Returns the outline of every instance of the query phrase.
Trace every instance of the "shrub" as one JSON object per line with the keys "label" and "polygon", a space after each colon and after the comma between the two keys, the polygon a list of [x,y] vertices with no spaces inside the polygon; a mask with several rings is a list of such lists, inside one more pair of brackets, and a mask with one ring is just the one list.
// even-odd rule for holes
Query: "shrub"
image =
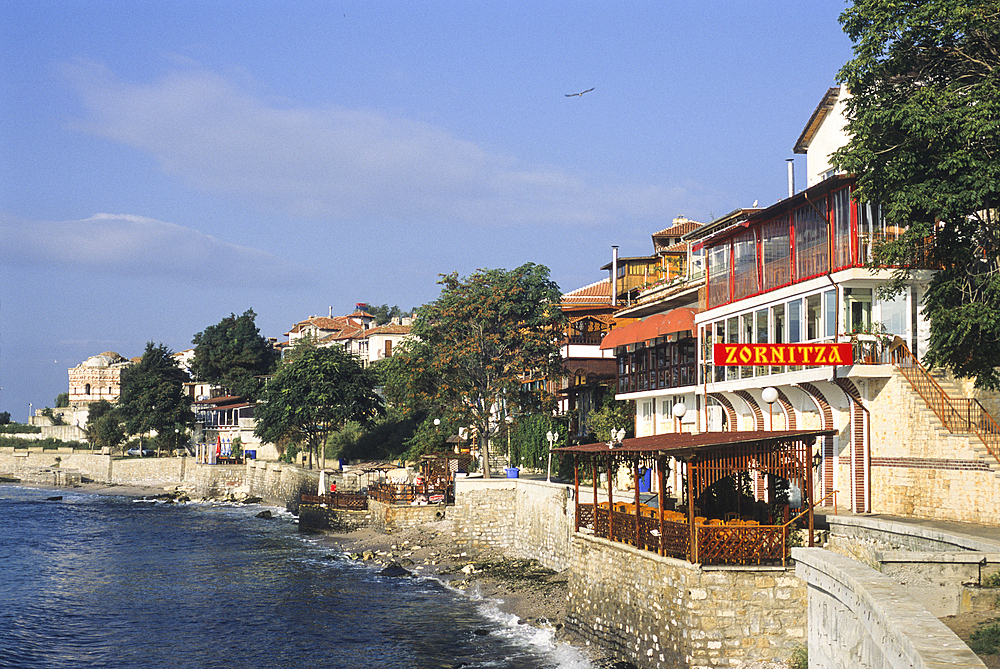
{"label": "shrub", "polygon": [[792,669],[808,669],[808,647],[804,644],[798,644],[793,650],[788,661],[788,666]]}
{"label": "shrub", "polygon": [[981,655],[995,654],[1000,653],[1000,622],[995,621],[984,625],[972,633],[970,637],[969,646],[976,654]]}
{"label": "shrub", "polygon": [[982,587],[991,588],[1000,588],[1000,571],[992,574],[988,575],[982,579]]}

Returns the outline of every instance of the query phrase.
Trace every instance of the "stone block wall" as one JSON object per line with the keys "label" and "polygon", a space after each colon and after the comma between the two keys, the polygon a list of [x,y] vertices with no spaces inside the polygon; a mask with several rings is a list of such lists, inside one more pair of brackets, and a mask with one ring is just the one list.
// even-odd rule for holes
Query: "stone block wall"
{"label": "stone block wall", "polygon": [[[294,513],[298,513],[300,495],[304,493],[314,495],[318,493],[319,475],[318,470],[303,469],[294,465],[271,461],[251,460],[244,465],[244,481],[248,487],[250,495],[260,497],[265,503],[283,507]],[[212,469],[219,466],[204,465]]]}
{"label": "stone block wall", "polygon": [[351,532],[369,526],[373,516],[372,511],[353,511],[340,509],[326,508],[319,505],[307,504],[299,506],[299,526],[300,530],[326,529],[342,533]]}
{"label": "stone block wall", "polygon": [[455,521],[457,546],[474,550],[492,549],[497,550],[514,549],[514,520],[516,516],[516,491],[519,479],[457,479],[455,483],[456,504],[449,511],[449,517]]}
{"label": "stone block wall", "polygon": [[706,568],[585,535],[575,535],[573,542],[575,554],[569,580],[569,598],[566,623],[576,633],[644,669],[729,667],[760,660],[785,660],[806,638],[806,587],[790,568]]}
{"label": "stone block wall", "polygon": [[870,403],[871,421],[871,508],[875,513],[1000,525],[1000,477],[996,465],[993,469],[977,447],[978,437],[949,434],[927,409],[925,404],[897,371]]}
{"label": "stone block wall", "polygon": [[390,505],[370,499],[368,503],[370,516],[369,523],[375,529],[384,533],[415,528],[427,523],[445,519],[449,508],[443,505]]}
{"label": "stone block wall", "polygon": [[513,518],[513,549],[519,553],[532,557],[548,568],[560,571],[569,568],[572,558],[571,541],[575,528],[575,503],[572,498],[573,489],[564,485],[524,479],[518,479],[515,495],[515,512]]}

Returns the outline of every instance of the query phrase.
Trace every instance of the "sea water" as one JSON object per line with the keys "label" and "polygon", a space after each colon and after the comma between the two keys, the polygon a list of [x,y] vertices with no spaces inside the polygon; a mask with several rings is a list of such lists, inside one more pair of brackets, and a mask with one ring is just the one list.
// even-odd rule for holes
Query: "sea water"
{"label": "sea water", "polygon": [[342,552],[322,545],[315,536],[299,533],[294,517],[281,511],[270,520],[256,517],[262,507],[199,503],[173,504],[125,497],[4,485],[0,487],[0,666],[24,669],[58,667],[325,668],[466,668],[485,667],[587,669],[594,667],[575,648],[555,642],[552,632],[521,624],[488,601],[476,601],[431,579],[382,577],[374,565],[344,559]]}

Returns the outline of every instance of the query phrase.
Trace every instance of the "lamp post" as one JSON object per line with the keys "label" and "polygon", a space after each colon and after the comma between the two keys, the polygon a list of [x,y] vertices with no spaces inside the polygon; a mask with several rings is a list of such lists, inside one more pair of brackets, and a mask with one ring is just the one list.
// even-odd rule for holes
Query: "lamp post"
{"label": "lamp post", "polygon": [[681,420],[687,412],[687,408],[683,402],[679,402],[672,406],[672,414],[677,422],[676,423],[676,433],[682,433],[682,427]]}
{"label": "lamp post", "polygon": [[610,440],[608,443],[609,448],[613,449],[615,446],[620,445],[625,435],[625,430],[626,429],[622,428],[618,430],[612,429]]}
{"label": "lamp post", "polygon": [[549,447],[548,459],[547,482],[551,482],[551,471],[552,449],[554,444],[559,438],[559,433],[557,432],[547,431],[546,437],[548,441]]}
{"label": "lamp post", "polygon": [[505,418],[508,446],[508,469],[514,467],[513,462],[511,448],[511,436],[510,432],[513,421],[513,417],[508,414]]}
{"label": "lamp post", "polygon": [[762,398],[764,402],[768,404],[769,410],[769,430],[773,432],[773,405],[778,397],[778,391],[773,387],[769,386],[762,389]]}

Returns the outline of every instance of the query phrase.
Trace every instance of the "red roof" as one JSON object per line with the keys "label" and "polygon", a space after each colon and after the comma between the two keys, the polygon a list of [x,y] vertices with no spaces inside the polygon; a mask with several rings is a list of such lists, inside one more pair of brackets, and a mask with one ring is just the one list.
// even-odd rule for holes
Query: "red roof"
{"label": "red roof", "polygon": [[784,443],[811,440],[821,436],[829,436],[838,433],[833,429],[810,430],[707,432],[694,434],[684,433],[673,433],[626,439],[612,449],[607,443],[599,442],[552,449],[560,452],[577,453],[640,452],[644,453],[665,452],[676,454],[681,451],[690,452],[742,444],[777,445]]}
{"label": "red roof", "polygon": [[697,309],[682,307],[673,310],[665,314],[655,314],[641,321],[637,321],[620,328],[614,329],[603,338],[600,349],[612,349],[617,347],[635,343],[652,341],[659,337],[680,332],[691,331],[695,330],[694,319]]}

